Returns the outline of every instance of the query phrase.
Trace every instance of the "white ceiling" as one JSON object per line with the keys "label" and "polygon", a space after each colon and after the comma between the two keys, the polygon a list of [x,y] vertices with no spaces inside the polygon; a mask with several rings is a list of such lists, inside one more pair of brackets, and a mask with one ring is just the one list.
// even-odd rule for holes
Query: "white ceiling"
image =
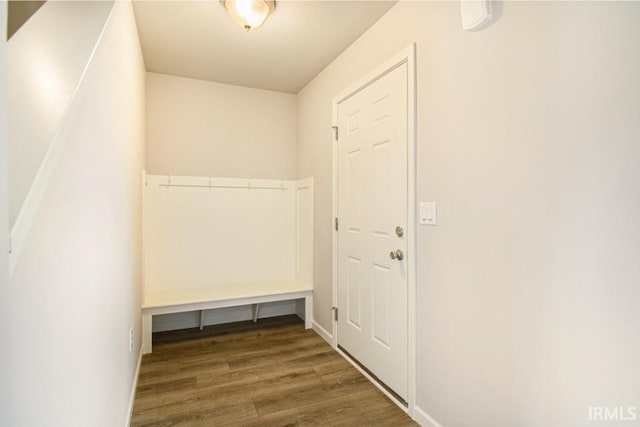
{"label": "white ceiling", "polygon": [[219,0],[205,1],[135,1],[134,8],[147,71],[237,85],[293,93],[301,89],[347,47],[361,35],[393,5],[396,1],[277,1],[275,10],[262,27],[247,33],[232,21]]}

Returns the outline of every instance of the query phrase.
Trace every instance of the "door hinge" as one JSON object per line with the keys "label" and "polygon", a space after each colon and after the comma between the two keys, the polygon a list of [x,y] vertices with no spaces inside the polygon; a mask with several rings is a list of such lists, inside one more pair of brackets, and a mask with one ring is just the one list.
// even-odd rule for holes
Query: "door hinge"
{"label": "door hinge", "polygon": [[332,307],[331,309],[334,313],[334,321],[338,322],[338,308],[336,307]]}
{"label": "door hinge", "polygon": [[332,128],[334,131],[334,135],[336,142],[339,138],[339,131],[337,126],[332,126]]}
{"label": "door hinge", "polygon": [[339,228],[339,224],[338,217],[335,217],[334,220],[334,227],[337,232]]}

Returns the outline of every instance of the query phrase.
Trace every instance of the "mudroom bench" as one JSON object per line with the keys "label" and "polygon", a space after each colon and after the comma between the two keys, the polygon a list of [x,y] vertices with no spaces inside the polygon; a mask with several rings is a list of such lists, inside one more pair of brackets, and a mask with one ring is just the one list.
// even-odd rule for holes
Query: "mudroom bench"
{"label": "mudroom bench", "polygon": [[277,301],[300,299],[305,299],[305,328],[311,328],[313,300],[313,287],[304,281],[296,280],[275,281],[250,283],[230,286],[223,286],[192,288],[188,288],[176,290],[154,291],[146,293],[142,310],[142,336],[143,350],[144,354],[152,352],[152,316],[156,315],[196,311],[201,310],[201,321],[200,326],[202,330],[202,314],[204,310],[254,304],[254,321],[257,320],[259,304]]}

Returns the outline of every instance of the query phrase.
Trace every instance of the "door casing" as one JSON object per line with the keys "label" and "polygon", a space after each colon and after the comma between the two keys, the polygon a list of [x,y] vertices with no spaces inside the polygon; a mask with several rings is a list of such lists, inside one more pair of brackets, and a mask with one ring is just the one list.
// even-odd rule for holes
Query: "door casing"
{"label": "door casing", "polygon": [[[338,120],[338,104],[377,80],[402,64],[406,63],[408,72],[407,101],[407,191],[407,209],[408,217],[406,234],[407,242],[408,317],[408,407],[404,406],[390,393],[372,377],[355,363],[338,348],[338,330],[336,321],[332,320],[332,344],[335,350],[343,356],[386,395],[414,419],[414,414],[416,394],[416,274],[417,261],[416,240],[416,168],[415,164],[416,152],[416,74],[415,43],[412,43],[367,74],[332,99],[332,120],[333,126],[337,126]],[[338,153],[336,135],[335,131],[332,136],[332,210],[333,218],[338,217],[338,188],[337,171]],[[338,237],[335,228],[332,233],[332,306],[338,307]]]}

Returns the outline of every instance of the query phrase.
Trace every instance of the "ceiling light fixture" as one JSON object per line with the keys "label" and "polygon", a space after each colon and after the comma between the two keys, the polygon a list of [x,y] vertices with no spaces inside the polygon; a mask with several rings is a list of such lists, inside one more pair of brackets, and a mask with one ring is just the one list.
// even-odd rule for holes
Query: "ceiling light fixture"
{"label": "ceiling light fixture", "polygon": [[234,22],[247,31],[260,27],[265,21],[269,15],[275,8],[275,1],[263,0],[221,0],[221,2],[224,6]]}

